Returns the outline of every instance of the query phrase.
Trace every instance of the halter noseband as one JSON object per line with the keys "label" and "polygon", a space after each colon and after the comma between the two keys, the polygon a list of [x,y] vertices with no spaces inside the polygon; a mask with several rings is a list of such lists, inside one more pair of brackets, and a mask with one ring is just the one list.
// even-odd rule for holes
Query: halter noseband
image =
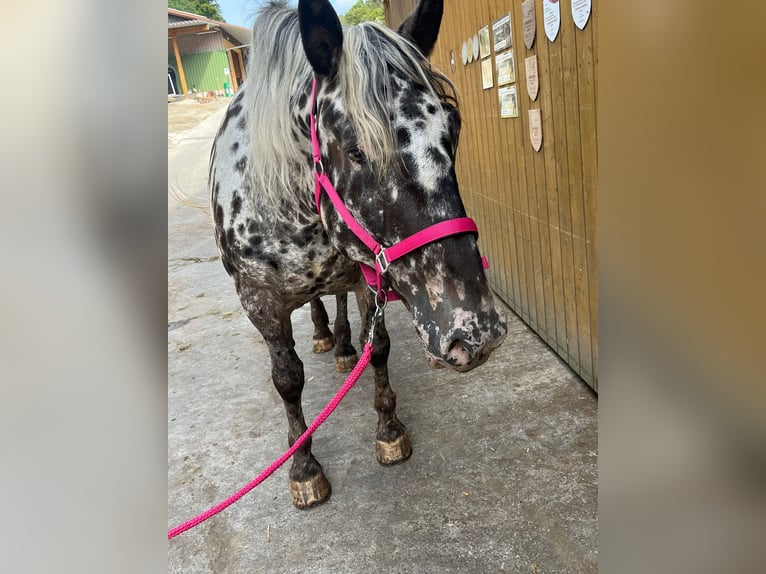
{"label": "halter noseband", "polygon": [[[387,271],[390,264],[394,261],[425,245],[448,236],[465,233],[478,233],[478,229],[473,219],[466,217],[450,219],[432,225],[418,232],[389,247],[384,247],[372,237],[348,210],[329,179],[322,165],[320,147],[316,127],[316,98],[317,80],[313,77],[312,86],[312,96],[310,116],[310,133],[312,142],[315,180],[315,201],[317,212],[321,216],[320,204],[323,190],[327,194],[342,219],[350,229],[375,255],[375,268],[360,262],[360,268],[369,286],[374,289],[381,300],[395,300],[399,297],[391,290],[384,292],[382,288],[382,277]],[[482,257],[483,267],[487,268],[486,258]]]}

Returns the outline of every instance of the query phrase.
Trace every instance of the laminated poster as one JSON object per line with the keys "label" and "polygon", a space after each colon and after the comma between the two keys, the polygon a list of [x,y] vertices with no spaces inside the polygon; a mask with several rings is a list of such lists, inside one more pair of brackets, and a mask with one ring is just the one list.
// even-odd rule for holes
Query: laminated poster
{"label": "laminated poster", "polygon": [[518,107],[516,85],[509,85],[511,86],[503,87],[498,89],[498,94],[500,106],[500,118],[507,118],[518,117]]}
{"label": "laminated poster", "polygon": [[560,28],[560,7],[559,0],[543,0],[543,4],[544,26],[546,35],[551,43],[555,40]]}
{"label": "laminated poster", "polygon": [[529,119],[529,131],[530,141],[535,151],[540,151],[542,143],[542,128],[541,113],[540,109],[532,109],[528,111]]}
{"label": "laminated poster", "polygon": [[531,100],[535,100],[538,94],[539,88],[539,81],[537,61],[537,56],[533,55],[525,59],[526,82],[528,94]]}
{"label": "laminated poster", "polygon": [[482,79],[483,89],[488,89],[493,87],[493,80],[492,59],[488,58],[481,62],[482,75]]}
{"label": "laminated poster", "polygon": [[512,35],[510,17],[510,13],[503,16],[494,22],[493,25],[494,49],[496,53],[509,47],[512,45]]}
{"label": "laminated poster", "polygon": [[490,55],[490,37],[489,26],[486,26],[480,30],[478,36],[479,40],[479,44],[480,58],[484,58]]}
{"label": "laminated poster", "polygon": [[531,49],[535,41],[536,29],[536,22],[535,15],[534,0],[523,0],[521,5],[522,17],[522,26],[524,43],[527,49]]}
{"label": "laminated poster", "polygon": [[515,76],[514,55],[512,50],[507,51],[499,54],[497,54],[495,59],[496,65],[497,85],[500,86],[514,82],[515,82]]}
{"label": "laminated poster", "polygon": [[581,30],[583,30],[589,18],[591,11],[591,0],[571,0],[572,15],[575,25]]}

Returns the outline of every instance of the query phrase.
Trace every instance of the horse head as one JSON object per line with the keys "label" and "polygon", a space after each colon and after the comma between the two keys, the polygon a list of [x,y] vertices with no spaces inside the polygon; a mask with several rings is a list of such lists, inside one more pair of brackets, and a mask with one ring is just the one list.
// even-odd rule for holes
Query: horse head
{"label": "horse head", "polygon": [[[442,1],[422,0],[396,32],[371,22],[344,29],[328,0],[300,0],[298,11],[301,37],[305,52],[318,83],[316,114],[323,167],[352,216],[383,246],[393,245],[431,225],[466,216],[455,172],[455,160],[461,123],[456,93],[451,81],[431,67],[427,59],[436,41],[443,11]],[[483,363],[506,336],[506,320],[493,301],[474,234],[466,233],[442,238],[392,262],[385,276],[412,314],[414,324],[432,364],[467,371]],[[350,230],[325,196],[320,207],[325,230],[336,249],[353,260],[373,266],[375,256]]]}

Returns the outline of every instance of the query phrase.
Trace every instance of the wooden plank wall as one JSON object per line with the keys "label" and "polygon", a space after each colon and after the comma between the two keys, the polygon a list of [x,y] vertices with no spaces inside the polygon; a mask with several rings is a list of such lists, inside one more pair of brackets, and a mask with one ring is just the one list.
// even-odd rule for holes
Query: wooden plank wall
{"label": "wooden plank wall", "polygon": [[[554,42],[550,42],[544,32],[542,0],[535,0],[537,34],[532,49],[527,49],[522,38],[521,0],[446,0],[440,36],[430,60],[456,84],[461,98],[463,125],[456,170],[468,214],[476,219],[481,231],[480,247],[490,261],[489,280],[500,297],[596,391],[598,387],[597,207],[596,198],[597,166],[596,125],[598,1],[593,0],[592,13],[583,31],[576,28],[571,15],[571,0],[561,0],[561,27]],[[480,60],[463,66],[460,47],[482,29],[510,11],[511,19],[519,118],[500,118],[497,86],[483,90]],[[414,7],[417,0],[385,0],[387,25],[395,28]],[[526,93],[525,58],[537,54],[540,90],[535,102]],[[540,108],[543,126],[543,147],[536,153],[529,140],[528,112]],[[454,51],[455,71],[450,67],[450,51]],[[494,63],[494,47],[490,56]]]}

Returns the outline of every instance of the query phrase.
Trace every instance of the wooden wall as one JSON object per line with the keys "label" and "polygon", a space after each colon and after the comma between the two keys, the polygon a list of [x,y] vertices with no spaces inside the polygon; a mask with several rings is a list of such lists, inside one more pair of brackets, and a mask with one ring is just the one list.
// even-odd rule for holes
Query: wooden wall
{"label": "wooden wall", "polygon": [[[469,215],[477,220],[481,232],[480,247],[490,261],[489,278],[496,293],[592,387],[598,389],[597,207],[596,200],[597,162],[596,125],[598,1],[593,0],[592,13],[583,31],[573,24],[570,0],[561,0],[561,26],[555,41],[550,42],[544,33],[542,0],[535,0],[536,38],[530,50],[523,43],[521,0],[446,0],[440,35],[430,60],[456,84],[461,98],[463,126],[456,167],[461,191]],[[463,66],[460,47],[467,40],[510,11],[519,118],[501,118],[495,77],[493,88],[483,90],[480,59]],[[395,28],[414,7],[416,0],[385,0],[387,25]],[[540,90],[535,102],[526,93],[525,58],[537,54]],[[530,144],[527,112],[531,109],[542,110],[543,145],[537,153]],[[455,70],[450,67],[450,51],[454,52]],[[492,47],[493,69],[495,53]]]}

